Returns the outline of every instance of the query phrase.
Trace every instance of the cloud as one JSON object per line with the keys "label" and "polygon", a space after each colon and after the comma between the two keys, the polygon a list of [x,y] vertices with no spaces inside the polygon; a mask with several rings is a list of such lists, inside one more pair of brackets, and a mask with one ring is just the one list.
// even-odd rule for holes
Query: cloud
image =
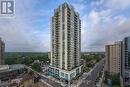
{"label": "cloud", "polygon": [[[21,52],[25,51],[29,52],[33,51],[34,52],[48,51],[49,49],[49,39],[46,38],[49,38],[49,31],[45,31],[48,30],[48,27],[42,27],[42,22],[40,26],[37,25],[37,21],[39,21],[41,20],[37,17],[43,17],[48,14],[46,13],[42,14],[38,12],[33,12],[35,11],[34,8],[36,4],[32,0],[28,0],[20,1],[16,0],[16,12],[14,16],[15,17],[9,18],[0,18],[0,37],[2,37],[6,44],[6,51],[12,51]],[[40,12],[43,12],[41,9]],[[32,24],[36,23],[35,24],[35,25]],[[44,26],[44,23],[43,24]],[[42,28],[44,29],[41,29]]]}
{"label": "cloud", "polygon": [[85,19],[81,22],[83,22],[82,29],[82,51],[104,51],[104,48],[106,44],[111,44],[115,42],[116,41],[121,40],[125,37],[130,35],[130,28],[129,30],[130,24],[130,19],[125,19],[127,18],[121,15],[116,16],[112,16],[112,14],[110,10],[103,10],[99,12],[93,11],[90,12],[89,15],[85,15],[83,19]]}
{"label": "cloud", "polygon": [[[129,8],[130,4],[130,1],[128,0],[106,0],[108,1],[102,0],[93,0],[90,4],[91,9],[88,13],[81,17],[82,21],[82,36],[82,51],[104,51],[104,48],[106,44],[111,44],[115,42],[115,41],[122,40],[124,37],[129,36],[130,36],[130,28],[129,30],[130,24],[130,16],[125,16],[125,15],[130,12],[127,12]],[[127,13],[122,13],[122,11],[126,12]]]}
{"label": "cloud", "polygon": [[93,6],[98,6],[103,4],[105,0],[93,0],[90,5]]}
{"label": "cloud", "polygon": [[[2,23],[0,26],[1,26],[0,30],[0,34],[3,38],[5,40],[6,46],[6,51],[17,51],[15,52],[19,51],[17,52],[22,51],[36,51],[34,52],[41,51],[46,51],[50,50],[48,48],[49,40],[47,39],[43,39],[45,38],[49,38],[48,33],[48,32],[36,30],[32,27],[26,24],[26,22],[24,20],[20,19],[16,19],[12,20],[8,20],[8,25],[6,21],[6,25],[4,27]],[[25,23],[23,23],[24,21]]]}
{"label": "cloud", "polygon": [[[122,25],[114,27],[116,25],[112,24],[114,25],[111,25],[111,27],[107,26],[106,27],[96,26],[97,27],[92,30],[88,32],[84,32],[87,34],[85,36],[85,33],[82,37],[86,38],[83,40],[82,47],[82,51],[104,51],[104,49],[105,45],[114,43],[116,41],[121,40],[126,36],[130,35],[130,31],[129,29],[130,25],[129,27],[130,24],[126,23],[123,23]],[[124,28],[125,26],[129,26],[125,28]]]}
{"label": "cloud", "polygon": [[[82,47],[82,51],[103,51],[106,44],[109,44],[113,43],[118,40],[122,40],[125,36],[129,36],[130,34],[130,28],[129,30],[130,24],[130,16],[125,14],[129,14],[130,10],[130,0],[75,0],[77,1],[73,0],[72,1],[68,1],[69,3],[73,5],[76,11],[80,14],[82,24],[82,36],[81,34],[82,38],[81,37],[82,42],[81,47]],[[19,0],[15,0],[16,2],[16,12],[14,17],[12,18],[0,18],[0,37],[2,37],[6,44],[6,51],[17,51],[15,52],[24,51],[33,51],[38,52],[49,51],[50,37],[50,17],[52,16],[54,8],[58,7],[59,6],[56,6],[64,1],[58,1],[56,2],[52,0],[51,2],[46,0]]]}
{"label": "cloud", "polygon": [[130,0],[107,0],[105,5],[109,8],[119,10],[123,10],[129,7],[130,5]]}
{"label": "cloud", "polygon": [[84,13],[84,11],[86,8],[88,6],[82,3],[74,3],[72,4],[77,12],[80,12],[81,17]]}

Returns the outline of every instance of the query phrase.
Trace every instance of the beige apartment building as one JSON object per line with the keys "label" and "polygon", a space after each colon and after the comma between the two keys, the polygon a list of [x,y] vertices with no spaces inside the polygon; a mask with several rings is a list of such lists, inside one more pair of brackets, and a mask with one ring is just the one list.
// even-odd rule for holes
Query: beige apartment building
{"label": "beige apartment building", "polygon": [[106,56],[106,71],[110,72],[112,74],[117,74],[121,72],[121,65],[122,51],[122,42],[114,42],[116,43],[111,45],[107,45],[105,46]]}
{"label": "beige apartment building", "polygon": [[70,80],[75,77],[80,73],[81,73],[80,55],[81,47],[81,21],[78,13],[77,13],[72,5],[65,3],[64,3],[58,7],[58,8],[54,10],[54,14],[51,18],[51,35],[50,37],[51,41],[50,45],[51,51],[51,60],[50,69],[49,71],[51,76],[57,77],[58,78],[62,78],[68,80]]}
{"label": "beige apartment building", "polygon": [[4,54],[5,48],[5,44],[0,37],[0,65],[3,65],[4,63]]}

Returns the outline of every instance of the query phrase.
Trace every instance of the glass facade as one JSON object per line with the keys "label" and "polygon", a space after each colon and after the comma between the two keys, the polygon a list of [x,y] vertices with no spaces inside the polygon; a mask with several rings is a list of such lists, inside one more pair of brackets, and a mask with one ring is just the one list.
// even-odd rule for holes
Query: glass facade
{"label": "glass facade", "polygon": [[123,75],[125,85],[130,85],[130,37],[126,37],[125,39],[124,37],[123,48],[123,62],[124,60],[123,67],[124,65],[123,69],[124,77]]}
{"label": "glass facade", "polygon": [[48,72],[50,76],[52,76],[58,78],[59,78],[59,70],[55,69],[50,67],[49,70],[49,72]]}
{"label": "glass facade", "polygon": [[124,39],[124,52],[125,64],[125,69],[130,69],[130,36],[128,39],[128,37]]}

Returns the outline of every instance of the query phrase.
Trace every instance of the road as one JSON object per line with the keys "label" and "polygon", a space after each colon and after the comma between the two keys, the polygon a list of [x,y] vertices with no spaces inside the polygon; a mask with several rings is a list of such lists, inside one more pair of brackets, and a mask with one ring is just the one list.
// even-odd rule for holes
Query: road
{"label": "road", "polygon": [[53,87],[64,87],[62,86],[61,85],[61,84],[54,81],[50,79],[45,77],[42,75],[40,75],[41,79],[45,81],[47,83]]}
{"label": "road", "polygon": [[103,69],[104,63],[103,65],[104,60],[102,60],[97,64],[96,64],[94,68],[90,71],[88,75],[84,80],[79,86],[80,87],[96,87],[95,83],[96,85],[96,80],[99,74]]}
{"label": "road", "polygon": [[47,87],[63,87],[61,84],[56,82],[52,80],[46,76],[41,74],[36,71],[35,71],[29,67],[26,66],[26,68],[32,71],[37,75],[41,77],[39,78],[44,81],[44,82],[48,84],[45,84],[49,86]]}
{"label": "road", "polygon": [[[103,65],[104,60],[101,60],[100,62],[96,64],[94,68],[90,71],[86,77],[79,86],[80,87],[96,87],[96,86],[95,83],[96,85],[96,80],[99,74],[103,69],[104,63]],[[39,73],[35,71],[34,72],[40,76],[42,80],[49,84],[51,87],[63,87],[61,84],[54,81],[50,79],[43,75],[42,75]],[[32,68],[31,70],[33,71]]]}

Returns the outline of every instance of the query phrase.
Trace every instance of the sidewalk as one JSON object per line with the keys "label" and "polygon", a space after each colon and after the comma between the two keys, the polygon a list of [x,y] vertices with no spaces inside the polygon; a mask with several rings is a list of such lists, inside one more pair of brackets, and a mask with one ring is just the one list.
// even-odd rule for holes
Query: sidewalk
{"label": "sidewalk", "polygon": [[101,87],[111,87],[109,85],[103,84],[103,86]]}

